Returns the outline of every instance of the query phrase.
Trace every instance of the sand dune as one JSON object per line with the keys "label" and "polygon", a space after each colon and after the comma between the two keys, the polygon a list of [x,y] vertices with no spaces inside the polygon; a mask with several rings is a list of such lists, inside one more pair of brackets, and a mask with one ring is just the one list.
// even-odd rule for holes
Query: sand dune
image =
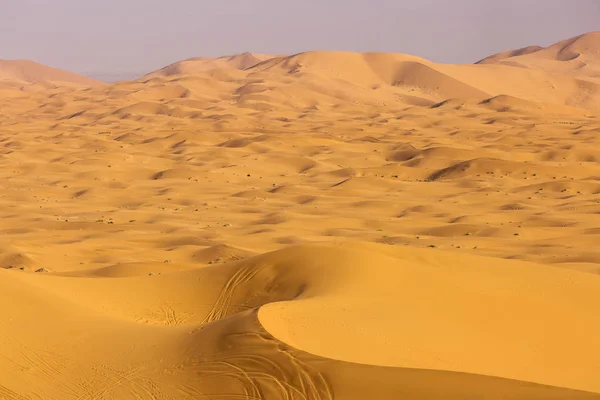
{"label": "sand dune", "polygon": [[528,56],[525,58],[518,58],[518,60],[524,59],[541,58],[557,61],[569,62],[577,58],[596,59],[596,61],[600,59],[600,32],[590,32],[559,42],[545,48],[538,46],[530,46],[515,50],[511,50],[495,54],[478,61],[482,64],[499,62],[509,58],[513,58],[523,56]]}
{"label": "sand dune", "polygon": [[536,52],[543,49],[543,47],[535,45],[527,46],[519,49],[506,51],[491,55],[475,63],[478,64],[489,64],[497,62],[509,58],[529,54]]}
{"label": "sand dune", "polygon": [[26,60],[0,60],[0,80],[11,80],[29,83],[48,82],[73,83],[78,85],[93,86],[104,85],[99,81],[69,72],[46,66],[41,64]]}
{"label": "sand dune", "polygon": [[480,61],[480,63],[495,63],[545,71],[548,72],[572,75],[580,79],[592,80],[600,83],[600,32],[591,32],[559,42],[546,48],[536,47],[507,52],[497,54]]}
{"label": "sand dune", "polygon": [[[526,52],[533,55],[529,57],[542,58],[557,61],[561,61],[565,62],[572,61],[578,58],[590,60],[600,61],[600,32],[590,32],[557,43],[545,48],[540,48],[536,51]],[[520,56],[526,54],[511,54],[511,56]]]}
{"label": "sand dune", "polygon": [[146,75],[141,79],[149,79],[159,77],[183,74],[192,74],[209,70],[220,69],[234,69],[245,70],[276,56],[263,54],[249,53],[242,53],[231,56],[227,56],[216,58],[199,57],[181,61],[171,64],[159,70]]}
{"label": "sand dune", "polygon": [[411,55],[314,51],[284,56],[250,55],[183,60],[134,81],[100,85],[33,64],[0,64],[0,347],[0,399],[142,399],[305,399],[600,399],[600,346],[596,344],[600,298],[600,165],[600,83],[596,74],[598,33],[591,33],[544,48],[532,47],[491,56],[474,65],[437,64]]}
{"label": "sand dune", "polygon": [[[350,244],[340,246],[299,246],[226,265],[151,276],[118,279],[30,275],[15,271],[2,272],[2,298],[24,306],[3,309],[3,316],[12,323],[3,325],[3,349],[10,359],[0,364],[6,381],[2,389],[9,399],[40,395],[67,398],[103,397],[180,398],[227,393],[230,398],[362,398],[375,392],[386,398],[461,398],[480,395],[505,399],[597,398],[598,348],[591,345],[599,326],[594,312],[600,303],[599,290],[600,278],[582,273],[531,264],[440,253],[427,250],[394,249],[386,245]],[[53,323],[43,336],[11,333],[26,332],[31,323]],[[118,332],[119,340],[111,339],[111,353],[104,352],[108,332]],[[67,347],[63,337],[73,338]],[[564,342],[575,344],[565,349]],[[355,346],[359,341],[370,345]]]}

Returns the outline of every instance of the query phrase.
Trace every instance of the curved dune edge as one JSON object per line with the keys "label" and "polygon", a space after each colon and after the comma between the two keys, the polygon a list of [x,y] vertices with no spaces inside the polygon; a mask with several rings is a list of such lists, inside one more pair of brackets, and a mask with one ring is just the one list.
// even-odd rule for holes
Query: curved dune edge
{"label": "curved dune edge", "polygon": [[[333,245],[300,245],[226,264],[151,276],[124,277],[120,279],[43,275],[0,270],[0,341],[3,356],[0,360],[0,398],[17,399],[43,398],[54,399],[206,398],[259,399],[461,399],[468,398],[513,399],[600,399],[593,332],[597,332],[593,310],[597,309],[598,280],[597,276],[527,263],[361,243]],[[443,305],[460,310],[487,306],[480,294],[496,295],[510,316],[498,308],[493,311],[510,326],[499,331],[498,324],[465,312],[449,315]],[[520,318],[534,309],[546,306],[545,301],[553,301],[550,314],[541,314],[534,324]],[[447,322],[480,327],[459,337],[453,335],[452,324],[438,325],[443,314]],[[541,340],[534,353],[528,353],[520,338]],[[580,321],[581,335],[576,337],[572,328],[557,332],[561,325],[574,326],[572,319]],[[428,304],[412,316],[402,304]],[[513,292],[522,293],[517,304],[506,301]],[[428,289],[443,297],[442,304],[436,304]],[[562,308],[553,290],[562,290]],[[545,298],[530,294],[543,287]],[[451,366],[442,363],[444,356],[453,357]],[[548,349],[560,339],[561,346]],[[554,325],[547,320],[550,315],[556,320]],[[484,332],[480,322],[490,328]],[[545,337],[538,336],[544,327]]]}
{"label": "curved dune edge", "polygon": [[[324,358],[301,351],[279,341],[266,331],[260,323],[257,309],[237,314],[206,326],[192,336],[184,345],[207,355],[201,363],[191,363],[202,367],[197,372],[208,374],[213,373],[219,378],[207,385],[229,391],[232,386],[231,381],[239,379],[246,393],[244,399],[312,399],[316,400],[345,399],[351,400],[368,398],[387,399],[456,399],[475,398],[498,399],[599,399],[600,394],[481,375],[456,372],[366,365]],[[210,383],[206,379],[203,384]]]}
{"label": "curved dune edge", "polygon": [[289,268],[315,268],[301,285],[303,292],[292,301],[272,303],[261,307],[259,314],[261,323],[269,333],[289,345],[322,357],[373,365],[455,371],[493,376],[600,392],[600,386],[594,377],[599,373],[595,361],[600,354],[597,346],[589,345],[600,326],[593,316],[600,303],[598,292],[600,280],[587,274],[527,263],[470,256],[458,256],[435,251],[387,248],[381,245],[351,244],[342,249],[329,246],[301,246],[272,254],[272,259]]}

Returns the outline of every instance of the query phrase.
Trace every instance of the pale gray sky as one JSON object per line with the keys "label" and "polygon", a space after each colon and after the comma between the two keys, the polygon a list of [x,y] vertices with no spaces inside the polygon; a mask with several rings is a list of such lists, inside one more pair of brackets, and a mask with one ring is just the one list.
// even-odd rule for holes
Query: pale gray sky
{"label": "pale gray sky", "polygon": [[474,62],[492,53],[528,45],[546,45],[586,32],[600,30],[600,0],[29,0],[0,0],[0,59],[28,59],[86,75],[121,74],[140,74],[159,68],[172,62],[191,57],[227,55],[246,51],[266,53],[289,54],[309,50],[379,51],[415,54],[439,62]]}

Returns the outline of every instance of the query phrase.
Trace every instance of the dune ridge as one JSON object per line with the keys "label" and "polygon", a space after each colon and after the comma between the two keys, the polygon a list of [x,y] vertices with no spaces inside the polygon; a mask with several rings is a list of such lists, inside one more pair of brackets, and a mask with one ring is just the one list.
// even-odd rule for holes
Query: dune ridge
{"label": "dune ridge", "polygon": [[244,70],[252,67],[266,60],[277,57],[273,55],[250,53],[249,52],[234,55],[215,58],[203,57],[192,58],[185,60],[176,62],[146,75],[139,79],[150,79],[158,77],[165,77],[182,74],[190,74],[217,69],[233,69]]}
{"label": "dune ridge", "polygon": [[600,83],[600,32],[589,32],[554,44],[545,48],[539,47],[529,48],[501,53],[491,56],[479,62],[485,64],[500,64],[544,71],[559,74],[575,76],[579,79],[589,80]]}

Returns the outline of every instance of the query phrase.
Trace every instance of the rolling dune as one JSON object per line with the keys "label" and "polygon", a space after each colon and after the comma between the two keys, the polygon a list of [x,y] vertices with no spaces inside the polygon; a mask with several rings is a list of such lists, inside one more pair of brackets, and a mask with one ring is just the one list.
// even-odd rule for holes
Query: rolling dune
{"label": "rolling dune", "polygon": [[531,47],[493,55],[474,65],[437,64],[411,55],[315,51],[285,56],[245,54],[218,58],[197,58],[178,62],[136,80],[107,85],[27,62],[0,63],[0,398],[14,400],[189,399],[289,400],[428,399],[600,399],[600,347],[597,343],[600,301],[600,146],[599,35],[592,32],[545,48]]}

